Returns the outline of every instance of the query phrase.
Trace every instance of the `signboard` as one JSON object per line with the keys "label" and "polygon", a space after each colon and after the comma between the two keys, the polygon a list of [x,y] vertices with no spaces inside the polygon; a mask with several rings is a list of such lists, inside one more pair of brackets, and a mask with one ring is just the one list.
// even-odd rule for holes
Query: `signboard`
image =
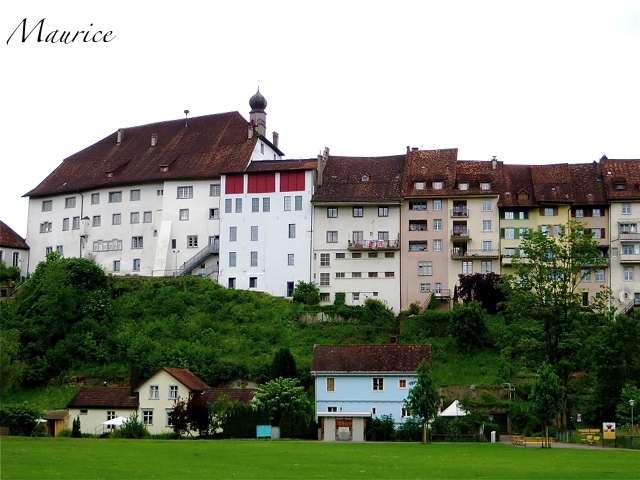
{"label": "signboard", "polygon": [[612,439],[610,440],[615,440],[616,438],[616,424],[613,422],[604,422],[603,425],[603,439],[607,440]]}

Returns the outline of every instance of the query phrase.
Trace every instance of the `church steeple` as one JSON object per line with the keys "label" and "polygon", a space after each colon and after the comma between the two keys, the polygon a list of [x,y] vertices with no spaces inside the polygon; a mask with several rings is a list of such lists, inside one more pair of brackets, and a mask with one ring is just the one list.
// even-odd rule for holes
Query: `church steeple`
{"label": "church steeple", "polygon": [[250,115],[250,133],[249,137],[251,138],[253,133],[263,136],[266,134],[266,114],[265,110],[268,102],[260,92],[258,86],[258,91],[250,98],[249,103],[251,108]]}

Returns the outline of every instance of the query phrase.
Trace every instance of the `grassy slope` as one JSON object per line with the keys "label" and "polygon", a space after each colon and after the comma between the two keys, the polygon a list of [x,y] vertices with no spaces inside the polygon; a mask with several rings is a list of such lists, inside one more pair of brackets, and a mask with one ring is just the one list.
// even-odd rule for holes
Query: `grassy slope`
{"label": "grassy slope", "polygon": [[637,478],[640,459],[637,452],[608,449],[589,450],[524,448],[501,444],[468,444],[334,443],[288,441],[185,441],[66,439],[20,438],[2,438],[2,458],[1,475],[3,479],[93,479],[208,478],[278,479],[317,478],[335,479],[420,478],[476,478],[509,479],[533,478],[624,479]]}

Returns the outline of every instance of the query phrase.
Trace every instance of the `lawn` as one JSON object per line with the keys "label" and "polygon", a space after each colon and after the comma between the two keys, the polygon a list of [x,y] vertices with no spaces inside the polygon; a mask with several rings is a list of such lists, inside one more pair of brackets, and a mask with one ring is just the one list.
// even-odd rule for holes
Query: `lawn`
{"label": "lawn", "polygon": [[521,448],[503,444],[475,444],[337,443],[256,440],[220,441],[185,440],[181,441],[2,437],[0,445],[1,460],[0,475],[4,480],[17,479],[201,479],[229,478],[240,479],[368,479],[465,478],[517,479],[521,478],[558,479],[631,479],[640,477],[640,452],[609,449],[559,449]]}

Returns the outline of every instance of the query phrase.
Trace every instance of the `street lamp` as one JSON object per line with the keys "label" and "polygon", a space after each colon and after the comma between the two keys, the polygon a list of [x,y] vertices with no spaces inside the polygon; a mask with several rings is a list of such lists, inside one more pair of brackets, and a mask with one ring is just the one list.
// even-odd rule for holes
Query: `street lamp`
{"label": "street lamp", "polygon": [[635,401],[634,399],[630,399],[628,403],[630,404],[631,408],[631,446],[633,449],[634,437],[634,423],[633,412],[633,408]]}

